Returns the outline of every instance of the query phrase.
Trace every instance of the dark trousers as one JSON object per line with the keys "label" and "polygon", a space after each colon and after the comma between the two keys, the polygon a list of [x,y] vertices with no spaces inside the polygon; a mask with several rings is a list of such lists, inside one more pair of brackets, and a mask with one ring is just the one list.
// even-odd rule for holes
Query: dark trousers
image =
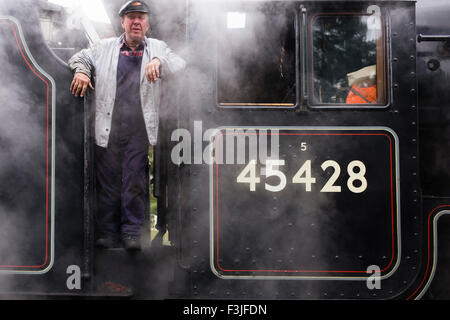
{"label": "dark trousers", "polygon": [[116,237],[120,235],[139,235],[145,218],[146,202],[146,188],[148,188],[148,150],[149,144],[146,136],[125,136],[119,137],[111,133],[107,149],[96,146],[95,153],[95,163],[96,167],[98,207],[97,220],[101,238],[103,236]]}

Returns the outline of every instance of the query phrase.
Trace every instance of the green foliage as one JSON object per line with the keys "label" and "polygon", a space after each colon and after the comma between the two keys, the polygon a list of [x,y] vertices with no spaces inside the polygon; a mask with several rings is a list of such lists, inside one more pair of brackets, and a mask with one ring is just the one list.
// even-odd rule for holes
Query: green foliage
{"label": "green foliage", "polygon": [[313,25],[313,40],[314,46],[313,59],[314,85],[316,98],[322,102],[329,102],[344,103],[349,88],[346,77],[348,73],[353,72],[367,66],[376,64],[376,44],[375,39],[369,39],[370,33],[368,32],[367,23],[362,16],[323,16],[316,19]]}

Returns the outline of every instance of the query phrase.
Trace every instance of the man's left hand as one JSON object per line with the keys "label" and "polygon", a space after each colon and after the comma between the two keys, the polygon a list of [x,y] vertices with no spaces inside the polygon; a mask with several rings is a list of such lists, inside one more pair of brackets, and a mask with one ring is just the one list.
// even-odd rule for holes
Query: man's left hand
{"label": "man's left hand", "polygon": [[159,59],[157,58],[153,58],[150,63],[147,64],[146,69],[146,77],[149,82],[156,82],[156,81],[160,76],[160,67],[161,63]]}

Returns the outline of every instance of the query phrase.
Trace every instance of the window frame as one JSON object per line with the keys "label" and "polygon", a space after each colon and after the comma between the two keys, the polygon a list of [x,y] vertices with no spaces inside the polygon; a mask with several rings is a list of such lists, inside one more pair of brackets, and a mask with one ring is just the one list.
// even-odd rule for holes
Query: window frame
{"label": "window frame", "polygon": [[[299,108],[302,100],[300,88],[301,82],[300,49],[300,30],[301,26],[300,23],[299,12],[297,8],[293,6],[285,9],[293,14],[294,36],[294,44],[295,85],[295,103],[224,103],[219,101],[219,63],[220,57],[219,42],[220,36],[217,37],[215,43],[216,54],[214,79],[215,83],[215,100],[216,108],[219,109],[230,110],[228,109],[247,110],[295,110]],[[247,13],[252,13],[253,11],[257,11],[257,8],[252,6],[244,6],[242,7],[230,7],[220,13],[217,22],[217,32],[220,33],[223,29],[227,22],[227,13],[231,11],[237,11]]]}
{"label": "window frame", "polygon": [[386,109],[390,107],[392,103],[391,83],[390,52],[389,29],[390,22],[390,17],[385,10],[380,7],[381,11],[381,28],[382,34],[381,38],[382,52],[382,57],[378,58],[378,52],[377,55],[377,70],[379,59],[383,62],[383,67],[382,65],[384,75],[383,79],[384,83],[384,99],[383,103],[359,104],[333,103],[321,103],[317,101],[314,92],[314,54],[313,52],[314,44],[313,25],[318,17],[349,16],[357,16],[359,17],[372,15],[359,9],[355,10],[341,11],[321,11],[315,12],[308,18],[309,22],[308,24],[307,55],[308,59],[307,66],[308,69],[307,92],[309,99],[307,99],[307,107],[311,109],[336,109],[345,110],[349,109],[356,110],[363,110]]}

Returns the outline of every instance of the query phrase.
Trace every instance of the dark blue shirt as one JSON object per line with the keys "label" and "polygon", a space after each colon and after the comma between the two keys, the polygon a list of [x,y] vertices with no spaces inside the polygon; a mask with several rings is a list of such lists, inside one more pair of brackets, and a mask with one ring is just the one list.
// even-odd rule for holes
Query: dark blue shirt
{"label": "dark blue shirt", "polygon": [[[122,43],[121,50],[119,57],[117,73],[117,86],[115,103],[113,115],[112,133],[121,137],[140,136],[147,136],[140,98],[140,77],[142,61],[142,54],[122,54],[124,45]],[[143,51],[142,43],[135,51]]]}

